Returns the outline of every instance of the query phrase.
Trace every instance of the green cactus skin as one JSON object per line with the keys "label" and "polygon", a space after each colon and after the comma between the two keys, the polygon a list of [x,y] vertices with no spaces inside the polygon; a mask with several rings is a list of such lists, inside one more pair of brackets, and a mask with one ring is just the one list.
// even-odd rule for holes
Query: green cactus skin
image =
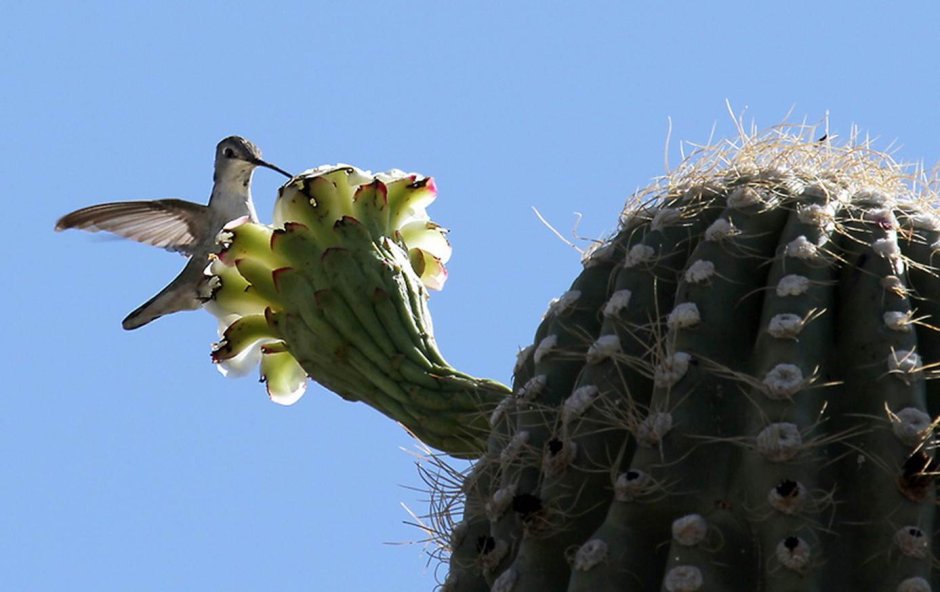
{"label": "green cactus skin", "polygon": [[[408,193],[422,190],[418,176],[372,177],[352,168],[317,169],[287,183],[276,206],[276,230],[237,226],[213,271],[222,284],[213,301],[226,329],[214,355],[217,361],[237,360],[262,342],[262,361],[289,400],[306,374],[349,399],[365,401],[439,449],[477,459],[461,487],[462,516],[444,543],[451,557],[444,592],[810,591],[857,590],[924,592],[939,586],[933,427],[940,408],[940,383],[931,380],[940,366],[940,274],[933,257],[940,249],[940,220],[929,205],[937,196],[887,157],[864,147],[811,141],[813,131],[801,128],[795,136],[783,128],[703,151],[633,200],[616,235],[585,257],[584,271],[549,308],[530,346],[519,353],[512,388],[461,374],[447,365],[434,344],[424,286],[442,284],[441,231],[424,217],[425,194],[410,211]],[[444,504],[440,524],[450,524],[452,504]]]}
{"label": "green cactus skin", "polygon": [[[940,245],[940,225],[926,204],[933,194],[912,197],[905,170],[863,148],[838,148],[775,134],[753,139],[736,154],[706,155],[625,215],[622,230],[595,255],[561,301],[573,302],[571,309],[553,305],[516,369],[513,397],[468,481],[465,518],[456,531],[478,536],[476,562],[465,544],[454,547],[445,591],[684,591],[929,590],[936,584],[932,428],[938,405],[931,376],[940,355],[936,318],[940,311],[940,277],[931,259]],[[581,339],[546,350],[543,344],[561,329]],[[599,269],[612,270],[606,278],[592,277]],[[593,298],[571,300],[573,290]],[[594,315],[575,306],[595,306]],[[597,286],[607,291],[598,303]]]}

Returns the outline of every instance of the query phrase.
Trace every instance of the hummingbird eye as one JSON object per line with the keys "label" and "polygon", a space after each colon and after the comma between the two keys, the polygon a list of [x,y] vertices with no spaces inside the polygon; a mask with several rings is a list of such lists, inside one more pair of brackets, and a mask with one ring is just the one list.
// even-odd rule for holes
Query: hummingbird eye
{"label": "hummingbird eye", "polygon": [[223,155],[227,158],[232,158],[236,155],[235,154],[233,149],[229,147],[223,149]]}

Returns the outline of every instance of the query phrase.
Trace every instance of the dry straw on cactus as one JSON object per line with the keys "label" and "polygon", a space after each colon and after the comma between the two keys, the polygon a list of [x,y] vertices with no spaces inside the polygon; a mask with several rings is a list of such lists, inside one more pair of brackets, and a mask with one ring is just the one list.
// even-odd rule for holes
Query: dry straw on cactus
{"label": "dry straw on cactus", "polygon": [[940,247],[940,220],[931,208],[936,196],[920,171],[899,165],[863,142],[819,141],[811,128],[793,127],[741,135],[736,141],[702,149],[627,205],[617,233],[584,257],[584,270],[547,311],[530,346],[519,353],[512,388],[464,375],[447,364],[434,345],[425,286],[440,287],[449,247],[424,210],[434,191],[430,179],[398,172],[375,176],[347,166],[317,169],[298,176],[281,189],[274,229],[248,224],[230,229],[227,247],[213,268],[221,284],[213,306],[226,328],[214,357],[221,363],[259,353],[273,396],[294,400],[308,376],[351,400],[364,400],[443,452],[477,459],[454,500],[437,498],[436,516],[449,556],[448,591],[755,591],[854,590],[927,591],[937,582],[933,429],[940,398],[934,378],[940,353],[940,279],[932,257]]}

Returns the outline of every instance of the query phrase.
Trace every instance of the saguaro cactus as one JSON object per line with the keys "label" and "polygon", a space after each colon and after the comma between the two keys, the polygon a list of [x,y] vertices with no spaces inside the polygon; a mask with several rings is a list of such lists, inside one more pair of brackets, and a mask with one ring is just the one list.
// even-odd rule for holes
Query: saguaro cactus
{"label": "saguaro cactus", "polygon": [[293,398],[307,375],[351,399],[367,401],[437,448],[477,459],[462,488],[462,516],[447,541],[451,555],[445,591],[538,591],[855,590],[928,591],[937,582],[933,432],[940,394],[931,378],[940,358],[940,275],[931,258],[940,247],[940,221],[930,206],[936,195],[908,170],[864,146],[837,146],[780,130],[703,151],[627,205],[619,231],[585,257],[583,273],[548,309],[531,346],[519,353],[512,389],[458,373],[437,352],[426,307],[425,284],[439,285],[447,252],[442,232],[423,213],[434,183],[397,172],[375,177],[347,166],[319,169],[300,175],[282,188],[273,228],[237,225],[213,270],[222,282],[213,305],[227,328],[214,357],[221,363],[262,345],[262,364],[274,397]]}

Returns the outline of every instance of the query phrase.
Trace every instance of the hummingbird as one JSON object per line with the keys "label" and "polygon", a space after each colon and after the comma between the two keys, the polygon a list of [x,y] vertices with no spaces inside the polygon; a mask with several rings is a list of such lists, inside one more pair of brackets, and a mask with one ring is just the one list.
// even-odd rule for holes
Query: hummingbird
{"label": "hummingbird", "polygon": [[291,178],[291,174],[261,158],[261,152],[255,144],[240,136],[230,136],[219,142],[216,148],[212,191],[207,206],[175,198],[149,201],[128,201],[99,204],[73,211],[59,219],[55,227],[56,231],[74,228],[95,232],[106,231],[119,236],[186,255],[190,258],[182,271],[162,290],[127,316],[121,324],[125,330],[136,329],[164,315],[180,311],[199,309],[209,296],[208,279],[204,274],[211,253],[218,251],[217,236],[226,224],[236,219],[247,217],[253,222],[259,221],[252,202],[250,186],[254,169],[259,166],[268,168]]}

